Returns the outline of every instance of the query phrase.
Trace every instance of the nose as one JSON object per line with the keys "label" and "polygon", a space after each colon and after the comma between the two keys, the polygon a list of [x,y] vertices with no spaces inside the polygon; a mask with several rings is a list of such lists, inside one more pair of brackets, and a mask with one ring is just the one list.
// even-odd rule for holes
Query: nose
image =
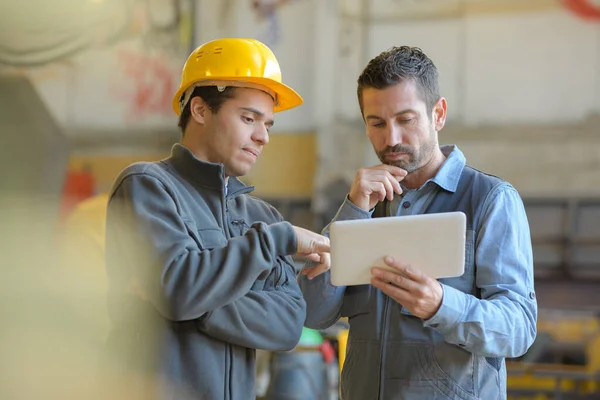
{"label": "nose", "polygon": [[269,143],[269,133],[266,126],[262,124],[257,124],[257,128],[254,132],[254,133],[252,137],[253,141],[263,146]]}
{"label": "nose", "polygon": [[400,128],[395,124],[389,124],[389,128],[386,133],[386,145],[392,147],[402,143],[402,132]]}

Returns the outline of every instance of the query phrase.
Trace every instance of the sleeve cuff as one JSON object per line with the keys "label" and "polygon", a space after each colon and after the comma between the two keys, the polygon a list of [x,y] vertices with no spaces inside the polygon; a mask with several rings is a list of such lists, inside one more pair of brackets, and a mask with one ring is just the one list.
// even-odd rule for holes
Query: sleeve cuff
{"label": "sleeve cuff", "polygon": [[267,227],[275,246],[275,253],[280,256],[294,255],[297,250],[297,238],[293,226],[288,222],[285,221],[272,224]]}
{"label": "sleeve cuff", "polygon": [[443,292],[442,304],[436,314],[432,317],[424,322],[424,326],[436,329],[443,332],[456,326],[460,322],[469,300],[468,295],[450,286],[442,284]]}
{"label": "sleeve cuff", "polygon": [[342,205],[339,209],[334,219],[335,220],[346,220],[367,219],[371,218],[373,213],[374,209],[366,211],[357,206],[350,201],[347,194],[346,197]]}

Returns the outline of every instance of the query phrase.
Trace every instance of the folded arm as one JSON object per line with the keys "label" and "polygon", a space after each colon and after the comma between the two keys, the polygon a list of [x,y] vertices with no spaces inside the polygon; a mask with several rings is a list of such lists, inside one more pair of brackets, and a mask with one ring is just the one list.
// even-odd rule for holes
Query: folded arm
{"label": "folded arm", "polygon": [[173,196],[160,180],[147,174],[133,174],[124,178],[111,196],[107,211],[107,258],[110,273],[129,275],[149,302],[153,304],[156,310],[166,318],[176,321],[196,319],[213,310],[231,303],[247,294],[256,280],[268,276],[278,256],[294,254],[296,247],[296,237],[292,226],[286,222],[280,222],[270,225],[259,223],[253,225],[245,235],[231,239],[221,246],[209,249],[202,249],[192,236],[186,223],[181,217]]}
{"label": "folded arm", "polygon": [[[284,351],[293,349],[299,341],[306,315],[306,305],[297,283],[294,267],[291,260],[280,258],[278,262],[281,268],[275,268],[266,281],[270,282],[274,281],[276,285],[263,289],[252,289],[244,296],[225,306],[214,310],[198,320],[198,328],[203,332],[218,339],[244,347],[276,351]],[[281,276],[274,276],[279,269]]]}

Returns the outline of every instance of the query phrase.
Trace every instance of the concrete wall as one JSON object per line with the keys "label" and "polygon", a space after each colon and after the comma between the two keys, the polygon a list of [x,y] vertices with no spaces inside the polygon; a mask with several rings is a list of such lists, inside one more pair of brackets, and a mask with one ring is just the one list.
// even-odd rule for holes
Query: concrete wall
{"label": "concrete wall", "polygon": [[[356,77],[369,59],[391,46],[404,44],[421,47],[434,61],[439,69],[442,95],[448,99],[448,125],[440,134],[441,143],[458,143],[472,165],[510,180],[524,195],[598,194],[600,181],[600,133],[597,116],[600,111],[600,23],[581,20],[553,0],[521,1],[434,1],[422,2],[378,0],[367,2],[341,1],[342,11],[337,15],[340,49],[339,73],[336,77],[338,90],[333,101],[337,108],[327,126],[318,127],[321,166],[317,180],[316,208],[326,209],[327,188],[341,179],[347,182],[354,176],[351,172],[362,166],[380,163],[360,133],[364,131],[355,95]],[[348,154],[336,151],[342,141],[350,140],[365,146],[365,151],[348,160]],[[343,133],[339,126],[347,126]]]}
{"label": "concrete wall", "polygon": [[[310,132],[333,118],[355,119],[359,116],[355,98],[356,77],[368,59],[390,46],[404,44],[422,47],[436,62],[440,70],[442,91],[450,103],[449,121],[471,126],[582,122],[591,114],[600,112],[600,23],[583,21],[560,6],[558,0],[531,0],[527,2],[512,0],[430,0],[423,2],[388,0],[294,0],[283,6],[270,18],[259,18],[248,0],[199,0],[192,11],[187,0],[183,20],[168,33],[160,37],[154,27],[174,22],[171,0],[153,1],[154,9],[137,8],[132,1],[106,0],[60,13],[55,8],[37,7],[32,11],[27,9],[27,2],[17,3],[1,13],[3,25],[19,38],[2,44],[8,49],[9,66],[30,75],[58,120],[69,128],[104,130],[172,128],[175,119],[170,109],[171,92],[177,87],[180,69],[189,49],[205,41],[224,36],[257,37],[270,45],[280,61],[285,82],[298,90],[307,102],[302,107],[279,115],[275,132]],[[35,48],[34,44],[49,47],[44,55],[54,52],[56,57],[17,59],[15,55]],[[57,45],[66,33],[72,45],[85,48],[72,54]],[[44,21],[45,30],[30,30],[31,24]],[[187,17],[195,22],[193,31],[186,25]]]}
{"label": "concrete wall", "polygon": [[525,197],[552,196],[561,197],[600,196],[600,133],[596,119],[583,124],[562,124],[557,126],[552,124],[503,127],[481,127],[477,128],[449,127],[440,132],[440,142],[445,143],[456,143],[465,154],[469,163],[475,167],[509,180]]}
{"label": "concrete wall", "polygon": [[112,138],[115,132],[123,133],[136,130],[157,131],[175,131],[177,119],[171,108],[171,99],[178,86],[181,68],[191,48],[192,34],[192,0],[154,0],[148,3],[131,0],[77,1],[63,0],[52,1],[29,0],[1,2],[0,10],[0,71],[26,75],[32,80],[54,117],[73,137],[105,135]]}
{"label": "concrete wall", "polygon": [[368,56],[373,56],[392,45],[407,44],[421,47],[436,63],[440,71],[441,90],[449,102],[449,122],[458,122],[471,126],[486,125],[539,124],[581,122],[591,114],[600,111],[600,24],[584,22],[550,1],[540,2],[538,6],[523,10],[511,1],[506,1],[502,9],[468,6],[453,15],[439,19],[433,17],[416,20],[398,19],[372,20],[369,25]]}
{"label": "concrete wall", "polygon": [[[306,103],[295,110],[278,114],[273,136],[281,136],[264,155],[273,154],[268,162],[278,163],[277,159],[293,160],[295,179],[313,183],[316,161],[335,175],[333,168],[343,166],[340,175],[352,177],[356,167],[376,162],[365,136],[355,97],[355,80],[368,59],[392,45],[407,44],[423,47],[440,68],[442,92],[449,100],[448,126],[441,134],[442,142],[458,142],[474,165],[512,180],[520,189],[533,192],[588,191],[600,187],[597,172],[600,136],[593,114],[600,112],[600,23],[582,21],[559,6],[556,0],[493,0],[477,1],[433,0],[418,2],[411,0],[295,0],[280,8],[275,19],[258,19],[247,0],[197,0],[193,18],[196,23],[190,47],[221,36],[246,36],[259,38],[270,45],[282,64],[284,81],[300,92]],[[95,149],[95,157],[118,153],[125,157],[168,152],[171,141],[177,140],[176,119],[170,110],[170,92],[177,84],[185,55],[166,57],[159,65],[149,61],[166,54],[164,46],[147,53],[142,43],[149,30],[144,28],[144,18],[127,20],[121,10],[128,1],[107,0],[96,4],[100,11],[89,14],[90,8],[75,10],[59,21],[72,33],[82,29],[82,24],[68,24],[73,15],[89,15],[88,22],[112,21],[104,31],[85,30],[94,50],[48,65],[9,68],[32,76],[48,106],[73,139],[81,157]],[[49,7],[36,8],[33,13],[15,6],[8,11],[22,10],[17,16],[0,11],[2,27],[22,28],[20,32],[34,35],[3,43],[8,46],[30,46],[44,36],[23,27],[27,21],[44,21]],[[268,194],[310,195],[311,184],[296,192],[286,184],[286,175],[272,173],[266,162],[257,167],[253,182],[269,182]],[[109,34],[116,27],[129,27],[129,36],[115,47],[107,47],[100,33]],[[151,66],[140,73],[140,66]],[[336,154],[344,160],[329,158]],[[54,6],[52,15],[60,15]],[[127,54],[136,59],[127,61]]]}

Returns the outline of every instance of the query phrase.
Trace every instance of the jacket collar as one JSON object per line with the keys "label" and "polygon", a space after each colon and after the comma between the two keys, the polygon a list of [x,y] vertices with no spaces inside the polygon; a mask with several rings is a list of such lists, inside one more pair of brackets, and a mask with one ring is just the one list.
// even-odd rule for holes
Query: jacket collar
{"label": "jacket collar", "polygon": [[[226,179],[224,166],[221,164],[212,163],[200,160],[186,147],[178,142],[172,146],[170,157],[163,161],[176,169],[177,173],[185,179],[202,186],[211,189],[225,192],[226,188]],[[236,194],[249,193],[255,189],[251,186],[247,186],[235,177],[229,177],[227,184],[227,197],[235,196]]]}

